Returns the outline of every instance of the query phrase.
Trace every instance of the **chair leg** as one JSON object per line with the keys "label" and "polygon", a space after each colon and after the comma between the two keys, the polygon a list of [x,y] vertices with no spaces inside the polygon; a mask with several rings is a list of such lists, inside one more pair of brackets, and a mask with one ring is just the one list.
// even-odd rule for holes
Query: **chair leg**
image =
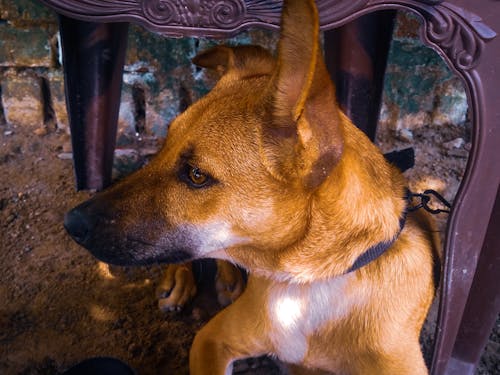
{"label": "chair leg", "polygon": [[342,109],[353,122],[357,126],[367,134],[370,139],[374,140],[378,121],[383,88],[384,76],[396,13],[395,11],[381,11],[363,16],[341,27],[325,32],[324,36],[325,44],[325,56],[328,69],[332,78],[336,85],[337,98]]}
{"label": "chair leg", "polygon": [[500,237],[498,230],[500,226],[500,192],[498,190],[493,210],[473,281],[452,354],[445,373],[450,375],[454,374],[473,375],[482,353],[486,345],[493,326],[500,311],[500,285],[497,278],[500,273]]}
{"label": "chair leg", "polygon": [[110,184],[116,136],[123,68],[126,50],[128,23],[112,23],[104,24],[79,21],[60,15],[59,22],[61,36],[66,93],[66,100],[70,124],[77,189],[91,189],[100,190]]}

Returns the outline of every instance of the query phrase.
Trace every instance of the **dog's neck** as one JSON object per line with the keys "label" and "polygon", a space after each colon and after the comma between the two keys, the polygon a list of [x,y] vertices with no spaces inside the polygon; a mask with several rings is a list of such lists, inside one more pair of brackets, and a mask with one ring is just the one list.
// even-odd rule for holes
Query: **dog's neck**
{"label": "dog's neck", "polygon": [[405,210],[400,218],[400,230],[391,240],[387,241],[383,241],[376,244],[372,246],[359,256],[354,263],[346,273],[353,272],[365,266],[378,258],[386,252],[392,246],[399,236],[404,227],[406,221],[407,213],[406,208]]}
{"label": "dog's neck", "polygon": [[[357,269],[369,263],[388,250],[397,239],[404,223],[403,219],[406,204],[405,195],[405,182],[400,173],[395,171],[373,144],[357,130],[350,129],[346,137],[343,157],[328,179],[311,198],[311,217],[307,232],[301,241],[285,250],[277,265],[281,279],[285,278],[297,282],[306,282],[338,276]],[[360,155],[364,155],[361,163],[358,159]],[[345,126],[354,126],[347,122]]]}

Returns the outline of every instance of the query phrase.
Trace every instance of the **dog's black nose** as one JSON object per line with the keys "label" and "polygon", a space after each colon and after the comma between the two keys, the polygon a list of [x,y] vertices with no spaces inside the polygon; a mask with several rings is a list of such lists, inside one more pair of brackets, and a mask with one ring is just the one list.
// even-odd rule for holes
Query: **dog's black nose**
{"label": "dog's black nose", "polygon": [[64,222],[64,226],[66,230],[78,244],[84,245],[88,241],[93,224],[88,215],[80,210],[78,206],[70,211],[65,215]]}

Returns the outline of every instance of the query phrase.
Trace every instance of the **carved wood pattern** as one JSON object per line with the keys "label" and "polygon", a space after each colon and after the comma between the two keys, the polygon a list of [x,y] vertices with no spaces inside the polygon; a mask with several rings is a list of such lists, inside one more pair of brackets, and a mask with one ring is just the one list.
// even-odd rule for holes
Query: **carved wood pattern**
{"label": "carved wood pattern", "polygon": [[245,2],[237,0],[230,0],[222,1],[218,0],[198,1],[186,0],[182,1],[162,0],[144,0],[140,2],[145,16],[150,22],[157,24],[167,24],[171,26],[176,26],[202,28],[214,28],[227,29],[237,26],[246,15],[246,6]]}
{"label": "carved wood pattern", "polygon": [[[169,36],[199,36],[223,38],[232,36],[249,27],[254,26],[278,29],[280,20],[281,0],[109,0],[40,0],[65,15],[79,19],[110,22],[126,21],[139,23],[150,30]],[[422,16],[429,25],[425,29],[424,39],[439,49],[442,53],[456,69],[472,69],[477,65],[485,43],[495,37],[496,33],[474,14],[442,0],[405,0],[393,1],[371,0],[317,0],[323,30],[339,26],[358,16],[378,9],[397,8],[409,9]]]}
{"label": "carved wood pattern", "polygon": [[222,38],[231,36],[252,25],[279,28],[280,15],[282,4],[282,0],[139,0],[39,0],[60,13],[77,19],[100,22],[121,22],[126,21],[139,23],[149,30],[169,36],[201,36]]}
{"label": "carved wood pattern", "polygon": [[411,8],[419,14],[423,16],[428,25],[423,28],[424,35],[424,39],[440,49],[447,57],[452,65],[459,70],[468,70],[477,66],[482,51],[486,42],[494,38],[496,34],[491,28],[483,23],[481,18],[473,13],[458,7],[448,2],[433,1],[400,1],[401,4]]}

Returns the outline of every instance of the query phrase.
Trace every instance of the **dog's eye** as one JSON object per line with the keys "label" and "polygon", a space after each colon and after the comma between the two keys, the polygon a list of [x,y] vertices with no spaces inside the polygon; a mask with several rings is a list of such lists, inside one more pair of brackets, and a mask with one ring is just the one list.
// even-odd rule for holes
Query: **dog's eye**
{"label": "dog's eye", "polygon": [[207,182],[208,178],[208,176],[202,173],[199,168],[194,167],[190,167],[188,174],[188,176],[190,180],[194,185],[198,185],[199,186],[203,185]]}
{"label": "dog's eye", "polygon": [[190,187],[196,189],[208,187],[218,183],[218,181],[198,167],[194,166],[189,163],[184,163],[178,171],[178,176],[179,180],[183,182]]}
{"label": "dog's eye", "polygon": [[199,168],[188,165],[187,168],[186,174],[189,181],[190,185],[196,188],[200,188],[206,186],[209,182],[210,181],[210,177],[206,174],[202,172]]}

